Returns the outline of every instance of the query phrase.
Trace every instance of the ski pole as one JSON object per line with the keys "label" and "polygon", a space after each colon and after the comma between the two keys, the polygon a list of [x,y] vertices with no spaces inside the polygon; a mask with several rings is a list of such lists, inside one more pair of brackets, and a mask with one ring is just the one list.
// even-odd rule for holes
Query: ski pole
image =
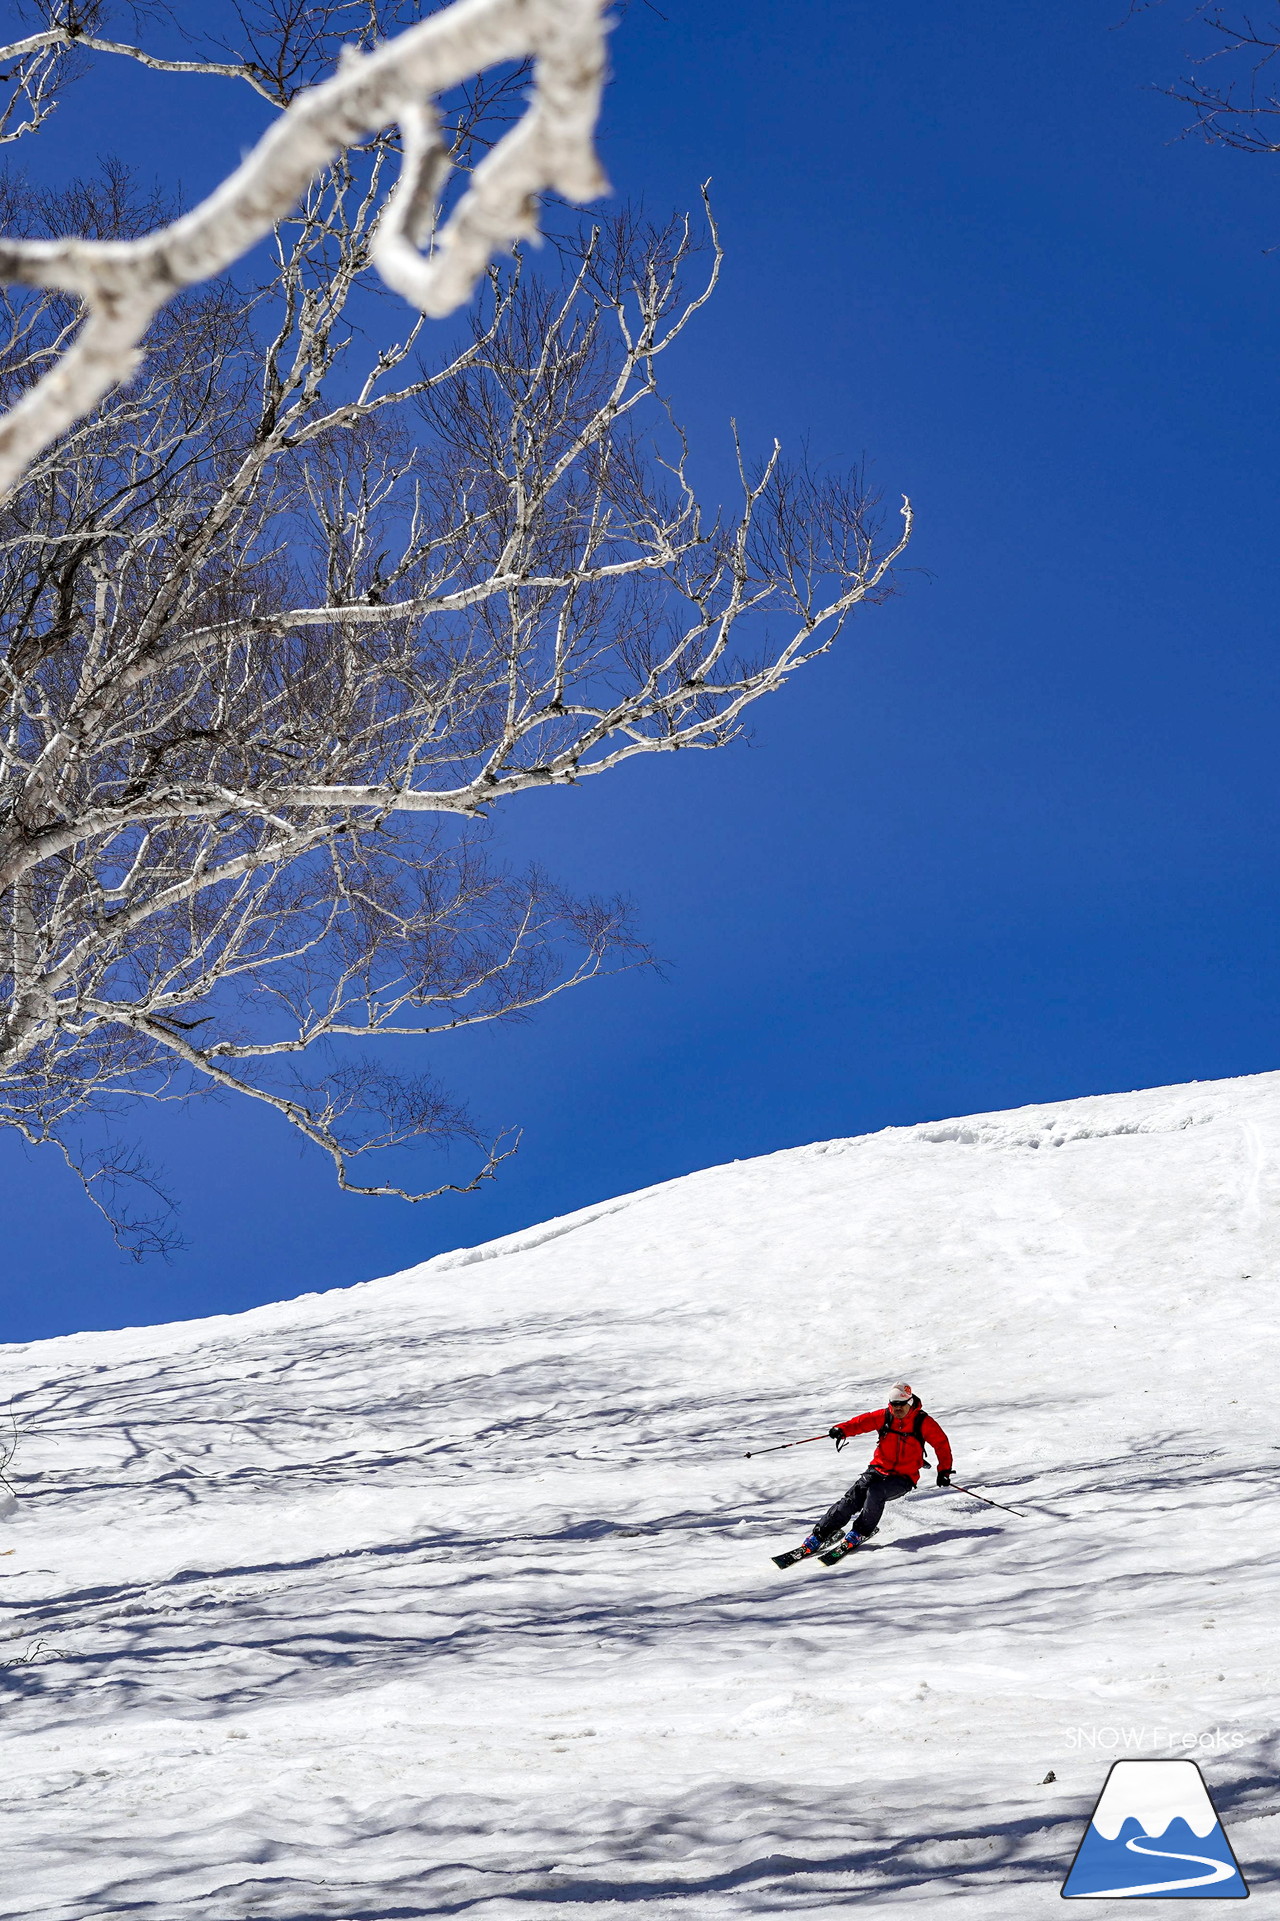
{"label": "ski pole", "polygon": [[951,1482],[948,1487],[953,1491],[963,1492],[971,1498],[977,1499],[985,1504],[993,1506],[1015,1514],[1016,1518],[1026,1518],[1021,1512],[1001,1503],[991,1500],[986,1497],[976,1494],[973,1490]]}
{"label": "ski pole", "polygon": [[753,1458],[753,1454],[761,1454],[774,1451],[781,1451],[788,1448],[830,1438],[829,1434],[825,1433],[819,1435],[788,1443],[779,1444],[766,1448],[747,1452],[744,1458]]}

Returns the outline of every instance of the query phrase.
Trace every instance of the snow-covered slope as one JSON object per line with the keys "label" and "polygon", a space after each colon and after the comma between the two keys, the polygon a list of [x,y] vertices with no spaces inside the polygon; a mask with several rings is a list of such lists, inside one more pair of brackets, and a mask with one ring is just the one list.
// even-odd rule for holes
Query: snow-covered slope
{"label": "snow-covered slope", "polygon": [[[300,1921],[589,1913],[612,1902],[649,1917],[837,1912],[861,1903],[928,1916],[975,1894],[983,1917],[1047,1916],[1114,1752],[1168,1753],[1168,1735],[1209,1737],[1197,1754],[1255,1895],[1280,1881],[1276,1836],[1277,1226],[1280,1222],[1280,1073],[887,1131],[706,1171],[395,1277],[238,1316],[4,1349],[5,1386],[20,1422],[19,1513],[6,1522],[1,1916]],[[1025,1510],[1022,1520],[929,1487],[890,1510],[875,1549],[833,1571],[770,1564],[860,1468],[870,1448],[818,1445],[748,1461],[744,1449],[813,1432],[870,1405],[904,1373],[953,1436],[959,1478]]]}

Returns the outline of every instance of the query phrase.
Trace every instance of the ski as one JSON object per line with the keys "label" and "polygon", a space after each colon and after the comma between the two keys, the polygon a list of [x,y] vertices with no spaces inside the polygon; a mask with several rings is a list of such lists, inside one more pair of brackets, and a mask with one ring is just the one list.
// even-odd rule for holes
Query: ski
{"label": "ski", "polygon": [[799,1547],[771,1557],[774,1563],[778,1568],[783,1569],[811,1556],[807,1555],[803,1547]]}
{"label": "ski", "polygon": [[857,1547],[863,1545],[861,1543],[851,1546],[842,1540],[832,1547],[822,1552],[818,1557],[823,1565],[828,1566],[834,1565],[851,1553],[855,1552]]}

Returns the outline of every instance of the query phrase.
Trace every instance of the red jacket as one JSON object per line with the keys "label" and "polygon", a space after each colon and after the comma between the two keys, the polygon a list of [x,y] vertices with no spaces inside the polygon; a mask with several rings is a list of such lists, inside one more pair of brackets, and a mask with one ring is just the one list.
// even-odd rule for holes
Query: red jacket
{"label": "red jacket", "polygon": [[[884,1472],[908,1476],[913,1485],[917,1482],[923,1463],[923,1442],[927,1442],[936,1452],[938,1467],[948,1471],[952,1466],[952,1455],[948,1439],[941,1427],[926,1413],[920,1418],[920,1439],[914,1432],[921,1405],[917,1396],[907,1416],[895,1420],[882,1436],[869,1465]],[[880,1430],[889,1422],[889,1410],[883,1408],[859,1415],[837,1425],[842,1434],[849,1436]]]}

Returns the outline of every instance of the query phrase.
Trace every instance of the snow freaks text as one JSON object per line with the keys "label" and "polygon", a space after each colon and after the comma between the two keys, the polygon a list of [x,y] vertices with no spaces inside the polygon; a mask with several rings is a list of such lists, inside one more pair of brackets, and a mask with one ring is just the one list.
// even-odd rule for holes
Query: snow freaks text
{"label": "snow freaks text", "polygon": [[1093,1727],[1077,1726],[1064,1731],[1067,1748],[1080,1750],[1087,1749],[1189,1753],[1196,1751],[1219,1753],[1238,1749],[1246,1743],[1246,1735],[1238,1731],[1224,1731],[1217,1727],[1212,1730],[1197,1732],[1168,1729],[1106,1725]]}

